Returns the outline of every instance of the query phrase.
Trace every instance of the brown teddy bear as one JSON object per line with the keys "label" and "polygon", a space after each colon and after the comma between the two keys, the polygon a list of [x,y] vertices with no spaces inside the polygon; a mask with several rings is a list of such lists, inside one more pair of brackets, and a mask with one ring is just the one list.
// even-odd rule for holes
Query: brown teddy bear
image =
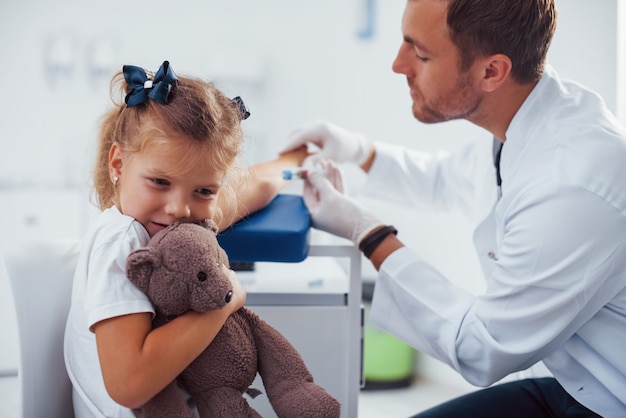
{"label": "brown teddy bear", "polygon": [[[340,403],[314,382],[313,378],[299,354],[286,338],[244,306],[230,317],[208,348],[182,372],[179,377],[140,409],[134,411],[137,417],[191,417],[191,410],[177,386],[182,386],[191,396],[201,417],[256,417],[260,416],[248,403],[242,394],[247,393],[253,397],[262,392],[250,387],[258,371],[271,404],[278,417],[310,418],[340,417]],[[221,267],[228,264],[228,258],[216,239],[217,226],[210,221],[203,224],[175,223],[155,235],[147,246],[130,254],[126,268],[129,279],[150,298],[156,312],[152,326],[157,327],[190,310],[203,312],[222,308],[230,301],[232,293],[230,283]]]}

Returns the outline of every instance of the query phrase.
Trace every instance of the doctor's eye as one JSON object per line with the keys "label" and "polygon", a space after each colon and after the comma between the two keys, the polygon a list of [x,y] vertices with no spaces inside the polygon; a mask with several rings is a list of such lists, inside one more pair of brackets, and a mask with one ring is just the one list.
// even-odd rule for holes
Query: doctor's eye
{"label": "doctor's eye", "polygon": [[206,281],[207,277],[207,274],[203,271],[201,271],[197,273],[197,279],[201,282],[202,282]]}

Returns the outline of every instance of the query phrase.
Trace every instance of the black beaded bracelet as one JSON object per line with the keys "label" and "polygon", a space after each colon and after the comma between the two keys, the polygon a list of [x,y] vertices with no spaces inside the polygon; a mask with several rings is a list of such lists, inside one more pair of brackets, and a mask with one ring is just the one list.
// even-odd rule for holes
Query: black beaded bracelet
{"label": "black beaded bracelet", "polygon": [[397,229],[391,225],[387,225],[377,230],[371,234],[361,241],[359,245],[359,250],[369,259],[371,255],[382,242],[389,234],[397,235]]}

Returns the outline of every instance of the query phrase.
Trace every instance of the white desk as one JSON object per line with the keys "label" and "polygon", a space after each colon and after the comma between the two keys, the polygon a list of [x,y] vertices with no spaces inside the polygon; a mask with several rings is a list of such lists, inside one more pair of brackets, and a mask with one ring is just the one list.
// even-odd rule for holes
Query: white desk
{"label": "white desk", "polygon": [[[307,259],[300,263],[274,263],[256,262],[254,272],[239,272],[238,277],[248,292],[246,305],[285,336],[300,353],[317,383],[323,387],[342,404],[342,417],[357,417],[359,391],[362,384],[362,354],[363,322],[361,296],[361,255],[352,245],[312,245]],[[249,402],[264,417],[275,416],[266,396],[261,396]],[[263,389],[258,376],[254,386]],[[340,261],[347,261],[342,267]]]}

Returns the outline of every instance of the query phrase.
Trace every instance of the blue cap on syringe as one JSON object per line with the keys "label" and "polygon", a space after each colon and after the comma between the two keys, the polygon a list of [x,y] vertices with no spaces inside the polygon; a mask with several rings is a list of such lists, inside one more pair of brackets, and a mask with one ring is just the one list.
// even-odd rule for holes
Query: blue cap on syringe
{"label": "blue cap on syringe", "polygon": [[317,172],[321,169],[317,166],[311,167],[299,167],[283,169],[282,176],[283,180],[306,179],[310,172]]}

